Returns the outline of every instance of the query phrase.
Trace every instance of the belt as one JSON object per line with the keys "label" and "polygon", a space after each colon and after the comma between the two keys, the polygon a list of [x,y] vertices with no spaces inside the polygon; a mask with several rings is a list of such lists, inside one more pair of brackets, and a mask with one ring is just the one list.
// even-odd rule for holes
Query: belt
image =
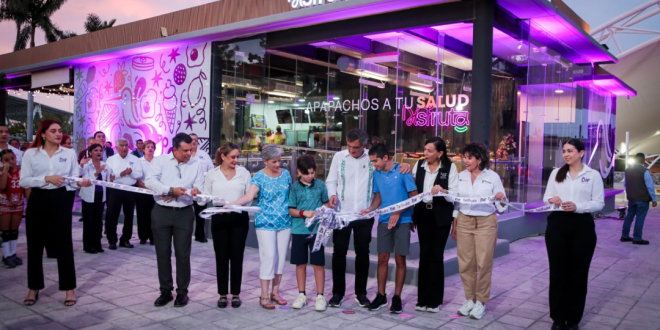
{"label": "belt", "polygon": [[423,203],[425,204],[425,208],[429,210],[433,209],[433,203]]}
{"label": "belt", "polygon": [[191,205],[190,205],[182,207],[166,206],[160,204],[156,204],[159,205],[161,207],[175,211],[181,211],[189,208],[193,206]]}

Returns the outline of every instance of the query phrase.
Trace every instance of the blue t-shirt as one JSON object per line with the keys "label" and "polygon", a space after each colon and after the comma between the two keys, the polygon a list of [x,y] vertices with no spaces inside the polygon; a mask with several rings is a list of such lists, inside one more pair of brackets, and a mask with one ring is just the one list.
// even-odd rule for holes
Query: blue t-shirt
{"label": "blue t-shirt", "polygon": [[289,203],[288,199],[290,186],[292,181],[290,174],[286,169],[282,169],[281,175],[277,178],[273,178],[267,175],[262,171],[257,172],[252,179],[251,184],[259,187],[259,191],[256,206],[261,207],[261,212],[255,214],[255,229],[260,230],[264,230],[277,231],[291,228],[291,220],[288,207]]}
{"label": "blue t-shirt", "polygon": [[[308,211],[313,211],[322,206],[323,203],[327,203],[329,199],[326,186],[324,182],[314,178],[311,185],[309,186],[303,184],[299,181],[293,184],[290,189],[289,198],[289,207],[299,210]],[[310,235],[315,226],[307,227],[305,225],[305,219],[295,216],[292,219],[292,234]]]}
{"label": "blue t-shirt", "polygon": [[[393,167],[387,172],[378,170],[374,171],[373,184],[373,189],[374,193],[380,193],[381,199],[381,203],[380,208],[384,208],[403,201],[409,198],[409,192],[416,191],[417,187],[410,173],[404,174],[399,173],[399,165],[395,162]],[[412,207],[401,213],[397,224],[412,223]],[[392,213],[388,213],[379,215],[379,223],[388,223]]]}

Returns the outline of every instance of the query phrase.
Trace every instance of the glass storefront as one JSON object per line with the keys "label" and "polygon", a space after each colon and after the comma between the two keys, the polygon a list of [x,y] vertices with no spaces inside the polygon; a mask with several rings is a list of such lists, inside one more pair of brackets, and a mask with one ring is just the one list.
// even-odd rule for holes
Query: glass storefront
{"label": "glass storefront", "polygon": [[[302,153],[317,154],[318,179],[325,179],[333,154],[346,147],[346,133],[354,128],[362,128],[370,135],[369,145],[384,142],[396,156],[397,161],[414,165],[423,155],[424,139],[438,135],[447,141],[449,154],[459,170],[463,169],[460,151],[471,140],[472,98],[485,96],[472,94],[472,69],[471,50],[462,52],[460,46],[472,43],[472,23],[458,23],[403,31],[384,31],[380,33],[320,41],[278,48],[270,48],[266,34],[235,41],[212,43],[213,60],[212,84],[223,87],[211,98],[221,110],[221,142],[233,142],[241,146],[243,163],[252,173],[264,167],[259,158],[260,147],[268,143],[280,144],[285,149],[284,166],[295,172],[295,158]],[[511,35],[494,28],[493,41],[491,132],[490,146],[492,167],[501,177],[508,196],[514,202],[539,202],[551,169],[562,165],[561,144],[573,137],[583,138],[588,147],[585,163],[601,171],[607,184],[611,185],[610,165],[612,158],[615,120],[612,97],[576,83],[573,79],[578,71],[591,69],[577,66],[536,41],[535,34],[544,33],[544,39],[550,36],[528,21],[520,21],[521,34]]]}

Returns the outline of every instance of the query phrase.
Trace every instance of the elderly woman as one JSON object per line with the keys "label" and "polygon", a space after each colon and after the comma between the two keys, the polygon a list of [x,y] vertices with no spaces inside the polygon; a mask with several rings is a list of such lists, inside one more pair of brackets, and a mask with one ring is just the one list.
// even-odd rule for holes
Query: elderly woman
{"label": "elderly woman", "polygon": [[[285,257],[291,233],[291,220],[288,208],[288,197],[292,179],[289,172],[285,169],[280,169],[282,150],[275,145],[268,145],[263,148],[261,155],[266,167],[254,175],[247,193],[237,200],[226,205],[246,205],[254,199],[255,195],[259,194],[256,205],[261,208],[261,212],[256,214],[255,225],[257,237],[259,244],[261,291],[260,305],[266,309],[274,309],[273,301],[280,305],[287,305],[286,301],[281,298],[278,293],[285,261]],[[268,289],[272,279],[272,290],[269,298]]]}
{"label": "elderly woman", "polygon": [[[451,235],[457,242],[457,254],[459,270],[465,293],[466,300],[457,313],[478,320],[482,318],[486,312],[485,304],[489,301],[494,254],[496,246],[498,229],[496,210],[504,212],[506,205],[499,202],[488,204],[475,204],[455,203],[453,224]],[[485,145],[478,143],[470,143],[463,148],[462,152],[464,165],[466,169],[459,174],[458,197],[488,197],[493,196],[497,200],[502,200],[506,198],[501,180],[497,173],[489,169],[489,155]]]}

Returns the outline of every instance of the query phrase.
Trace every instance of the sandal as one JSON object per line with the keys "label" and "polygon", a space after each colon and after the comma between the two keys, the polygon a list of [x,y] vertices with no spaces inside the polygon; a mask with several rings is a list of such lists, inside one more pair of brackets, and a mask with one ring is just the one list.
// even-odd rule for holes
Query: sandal
{"label": "sandal", "polygon": [[[270,310],[275,309],[275,306],[269,301],[271,300],[266,297],[261,297],[260,300],[260,304],[262,308]],[[268,302],[265,304],[261,303],[264,301]]]}
{"label": "sandal", "polygon": [[279,305],[286,305],[287,303],[287,301],[283,299],[278,295],[280,294],[271,294],[271,295],[270,299]]}
{"label": "sandal", "polygon": [[64,305],[67,307],[71,307],[75,305],[76,305],[77,301],[77,299],[73,300],[66,300],[64,301]]}
{"label": "sandal", "polygon": [[39,295],[39,291],[37,291],[37,292],[34,299],[25,299],[24,301],[24,305],[29,307],[34,305],[38,301]]}

